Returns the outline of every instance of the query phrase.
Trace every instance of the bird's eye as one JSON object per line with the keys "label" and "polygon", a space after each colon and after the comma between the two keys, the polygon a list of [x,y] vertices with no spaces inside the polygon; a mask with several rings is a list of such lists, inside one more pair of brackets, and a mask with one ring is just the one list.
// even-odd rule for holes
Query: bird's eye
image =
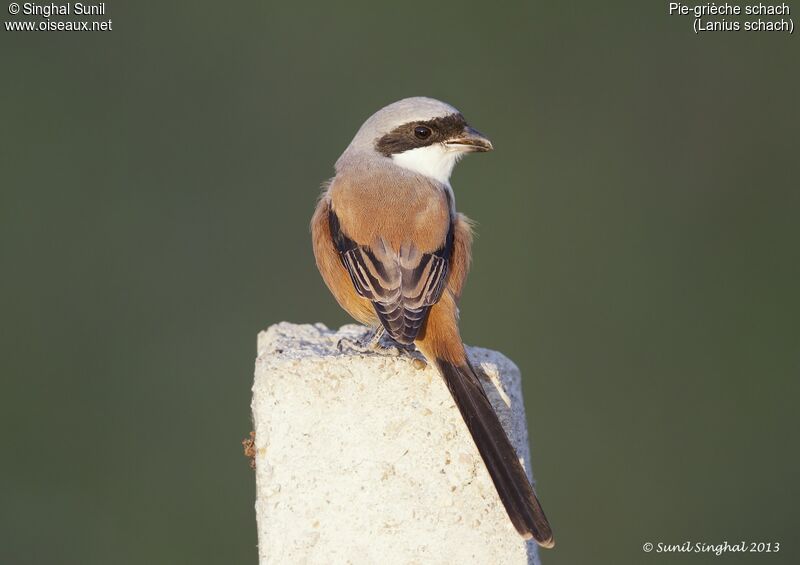
{"label": "bird's eye", "polygon": [[419,139],[426,139],[430,136],[432,132],[430,128],[425,126],[416,126],[414,129],[414,135]]}

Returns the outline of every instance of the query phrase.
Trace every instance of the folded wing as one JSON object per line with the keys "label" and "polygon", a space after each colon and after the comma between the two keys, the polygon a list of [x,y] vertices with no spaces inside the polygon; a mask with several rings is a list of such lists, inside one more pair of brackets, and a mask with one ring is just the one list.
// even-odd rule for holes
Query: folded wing
{"label": "folded wing", "polygon": [[331,210],[329,216],[330,230],[342,262],[349,274],[357,292],[372,302],[376,313],[386,331],[394,340],[404,344],[413,343],[421,328],[431,306],[439,300],[445,287],[448,271],[448,263],[453,243],[453,229],[451,225],[442,247],[431,253],[423,253],[410,242],[403,244],[397,251],[381,239],[368,246],[358,244],[344,234],[335,213]]}

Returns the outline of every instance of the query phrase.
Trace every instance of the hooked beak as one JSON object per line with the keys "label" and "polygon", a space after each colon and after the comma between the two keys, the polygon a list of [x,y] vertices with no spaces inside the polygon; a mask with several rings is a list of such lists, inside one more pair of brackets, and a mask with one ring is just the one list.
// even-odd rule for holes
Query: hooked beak
{"label": "hooked beak", "polygon": [[470,126],[466,126],[460,135],[445,141],[444,145],[449,148],[460,151],[467,152],[487,152],[493,150],[493,146],[490,140],[478,131]]}

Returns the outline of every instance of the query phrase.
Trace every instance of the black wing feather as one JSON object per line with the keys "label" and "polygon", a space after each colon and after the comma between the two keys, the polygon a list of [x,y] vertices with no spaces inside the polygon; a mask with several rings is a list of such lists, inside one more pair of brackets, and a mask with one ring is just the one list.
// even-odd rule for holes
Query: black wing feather
{"label": "black wing feather", "polygon": [[404,244],[397,252],[380,240],[371,246],[359,245],[344,233],[336,213],[332,209],[329,213],[329,225],[333,239],[343,265],[347,270],[358,294],[372,301],[376,313],[387,333],[399,343],[410,344],[415,340],[427,316],[430,307],[440,299],[445,287],[448,270],[448,265],[453,243],[453,227],[451,223],[444,245],[433,253],[422,253],[412,243]]}

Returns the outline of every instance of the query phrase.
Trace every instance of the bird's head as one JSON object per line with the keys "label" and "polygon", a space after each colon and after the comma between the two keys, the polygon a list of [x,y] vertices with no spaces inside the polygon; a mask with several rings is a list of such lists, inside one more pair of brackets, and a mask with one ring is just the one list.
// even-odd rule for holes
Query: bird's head
{"label": "bird's head", "polygon": [[466,153],[491,151],[493,147],[490,141],[475,129],[468,125],[462,114],[455,108],[441,101],[424,97],[413,97],[401,100],[383,108],[371,116],[360,128],[343,158],[350,152],[373,152],[376,157],[390,160],[396,165],[415,172],[445,184],[449,184],[449,179],[456,162]]}

